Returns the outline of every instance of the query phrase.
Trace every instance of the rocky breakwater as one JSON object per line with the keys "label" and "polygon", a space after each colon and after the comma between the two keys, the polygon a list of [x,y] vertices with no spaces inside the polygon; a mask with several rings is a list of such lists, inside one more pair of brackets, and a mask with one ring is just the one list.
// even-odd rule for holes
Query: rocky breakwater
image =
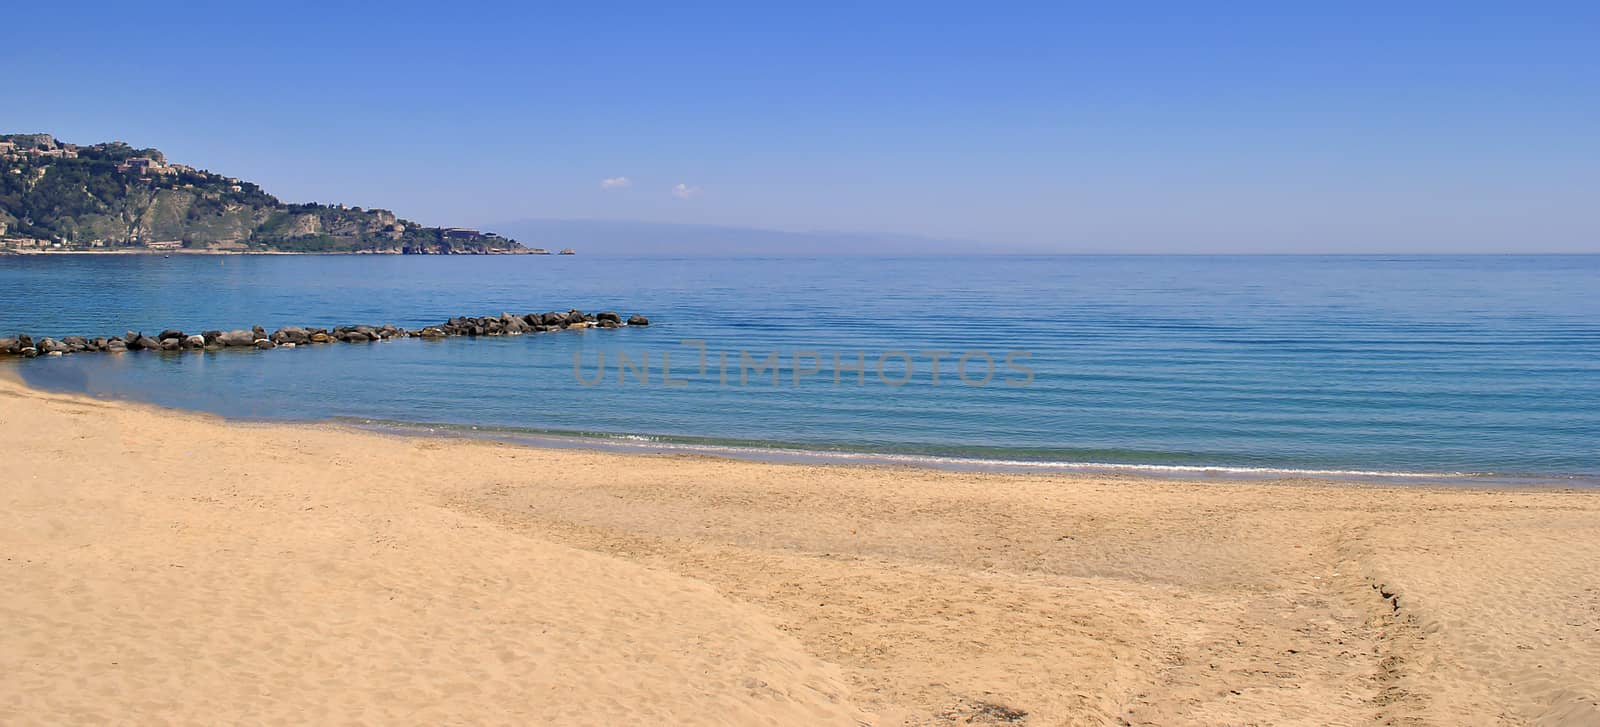
{"label": "rocky breakwater", "polygon": [[503,313],[498,316],[453,318],[440,324],[411,330],[391,325],[356,325],[325,328],[289,326],[269,333],[259,325],[250,329],[214,330],[193,334],[170,328],[155,334],[129,331],[121,336],[103,337],[67,336],[57,339],[48,337],[35,339],[27,334],[20,334],[13,338],[0,338],[0,355],[20,356],[29,358],[92,352],[160,351],[171,352],[214,350],[229,348],[273,349],[332,343],[361,343],[406,338],[438,339],[461,336],[469,337],[518,335],[590,328],[613,329],[628,326],[649,326],[649,319],[638,314],[625,318],[614,312],[587,313],[573,309],[563,312],[530,313],[521,315]]}

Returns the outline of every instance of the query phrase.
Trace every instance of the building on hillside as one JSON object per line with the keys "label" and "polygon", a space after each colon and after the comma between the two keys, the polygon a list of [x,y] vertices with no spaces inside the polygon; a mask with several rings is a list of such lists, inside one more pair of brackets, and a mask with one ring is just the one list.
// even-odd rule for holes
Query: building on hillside
{"label": "building on hillside", "polygon": [[478,230],[470,228],[441,228],[441,234],[447,239],[470,239],[480,237],[481,233]]}
{"label": "building on hillside", "polygon": [[132,172],[140,174],[159,173],[170,173],[174,171],[160,162],[148,157],[132,157],[117,165],[116,169],[120,172]]}
{"label": "building on hillside", "polygon": [[169,241],[149,241],[144,243],[144,247],[151,250],[173,250],[180,249],[184,246],[181,240],[171,240]]}

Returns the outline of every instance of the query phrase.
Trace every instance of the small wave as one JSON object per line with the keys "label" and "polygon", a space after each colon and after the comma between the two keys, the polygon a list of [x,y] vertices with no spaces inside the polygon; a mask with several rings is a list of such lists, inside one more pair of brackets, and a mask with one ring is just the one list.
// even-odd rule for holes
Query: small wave
{"label": "small wave", "polygon": [[1317,468],[1199,464],[1167,464],[956,456],[869,451],[844,451],[794,446],[765,446],[758,444],[725,444],[675,441],[660,436],[595,432],[556,432],[508,428],[491,428],[466,425],[426,424],[365,419],[345,421],[366,427],[404,433],[446,434],[538,445],[634,451],[696,454],[752,459],[825,463],[885,464],[971,470],[1117,472],[1170,475],[1202,474],[1245,477],[1307,477],[1427,480],[1478,480],[1487,479],[1561,481],[1576,479],[1562,476],[1532,477],[1487,472]]}

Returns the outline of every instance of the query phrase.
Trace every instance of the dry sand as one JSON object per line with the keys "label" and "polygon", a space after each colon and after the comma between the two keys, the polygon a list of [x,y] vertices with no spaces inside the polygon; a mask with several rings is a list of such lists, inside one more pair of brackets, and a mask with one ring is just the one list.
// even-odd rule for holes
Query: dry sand
{"label": "dry sand", "polygon": [[896,468],[825,467],[529,448],[483,442],[396,437],[325,426],[261,425],[33,391],[0,374],[0,724],[1029,724],[1423,725],[1600,723],[1600,494],[1581,492],[980,474]]}

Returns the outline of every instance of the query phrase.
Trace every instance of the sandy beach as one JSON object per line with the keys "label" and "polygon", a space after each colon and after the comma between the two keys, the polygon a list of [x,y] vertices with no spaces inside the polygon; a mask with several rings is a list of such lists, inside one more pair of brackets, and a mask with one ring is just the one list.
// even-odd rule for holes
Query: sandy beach
{"label": "sandy beach", "polygon": [[31,390],[0,371],[0,569],[0,724],[175,724],[1360,725],[1600,725],[1600,492],[999,474],[761,463],[694,457],[538,449],[479,441],[399,437],[329,426],[256,424]]}

